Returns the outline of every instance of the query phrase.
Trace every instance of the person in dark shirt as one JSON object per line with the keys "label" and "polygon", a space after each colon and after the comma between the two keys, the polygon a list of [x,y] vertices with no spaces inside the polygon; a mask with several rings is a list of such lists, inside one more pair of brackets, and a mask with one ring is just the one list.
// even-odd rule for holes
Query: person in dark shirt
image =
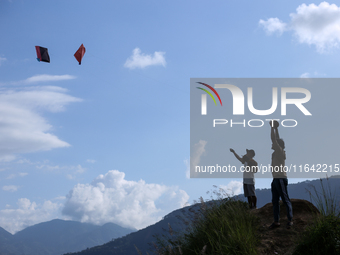
{"label": "person in dark shirt", "polygon": [[289,197],[287,188],[288,184],[287,174],[285,171],[285,162],[286,158],[285,147],[284,141],[280,138],[278,130],[279,124],[277,121],[270,121],[271,130],[271,134],[272,148],[274,151],[272,154],[272,161],[271,163],[273,180],[271,184],[272,202],[273,206],[274,222],[268,227],[271,229],[276,228],[280,226],[279,219],[280,215],[280,206],[279,204],[280,196],[285,206],[287,213],[287,220],[288,218],[287,228],[290,228],[293,224],[292,220],[293,214],[292,205]]}

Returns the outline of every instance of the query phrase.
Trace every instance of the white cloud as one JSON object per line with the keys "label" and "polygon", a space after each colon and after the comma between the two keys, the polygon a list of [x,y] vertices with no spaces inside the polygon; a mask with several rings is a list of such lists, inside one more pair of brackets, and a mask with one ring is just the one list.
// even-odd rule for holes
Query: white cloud
{"label": "white cloud", "polygon": [[87,170],[80,165],[76,165],[78,166],[72,167],[73,173],[71,173],[67,174],[67,178],[70,179],[74,179],[76,178],[78,174],[82,174]]}
{"label": "white cloud", "polygon": [[74,79],[77,77],[70,75],[53,75],[43,74],[41,75],[36,75],[28,78],[22,81],[22,83],[29,84],[41,82],[45,82],[58,81]]}
{"label": "white cloud", "polygon": [[36,165],[36,168],[42,170],[50,172],[60,173],[65,174],[66,172],[66,178],[71,180],[72,179],[76,179],[79,175],[84,173],[86,170],[86,168],[84,168],[80,165],[66,165],[62,166],[56,165],[52,165],[47,161],[46,161],[42,163],[39,162],[35,163],[32,164]]}
{"label": "white cloud", "polygon": [[13,179],[17,177],[23,177],[29,174],[27,173],[20,173],[18,174],[11,174],[5,179]]}
{"label": "white cloud", "polygon": [[224,190],[224,192],[231,196],[236,195],[238,195],[242,193],[243,185],[243,183],[238,181],[231,181],[226,185],[220,185],[220,188]]}
{"label": "white cloud", "polygon": [[262,20],[262,18],[259,22],[259,26],[260,24],[266,32],[270,35],[271,34],[276,33],[279,35],[281,35],[287,28],[286,29],[287,24],[284,23],[277,18],[270,18],[266,21]]}
{"label": "white cloud", "polygon": [[[49,163],[47,160],[46,162],[40,163],[41,162],[33,163],[32,164],[36,165],[36,168],[39,169],[50,172],[58,172],[64,168],[66,167],[62,167],[58,165],[53,165],[49,164]],[[68,166],[67,168],[69,168]]]}
{"label": "white cloud", "polygon": [[137,182],[125,180],[125,174],[116,170],[112,170],[104,175],[100,175],[89,184],[77,184],[69,193],[62,214],[70,216],[76,220],[97,224],[103,224],[108,222],[112,222],[125,227],[143,228],[160,220],[166,214],[185,205],[189,198],[186,192],[177,188],[158,184],[148,184],[141,180]]}
{"label": "white cloud", "polygon": [[53,199],[55,200],[65,200],[66,198],[66,196],[59,196],[55,198]]}
{"label": "white cloud", "polygon": [[140,52],[142,51],[138,48],[134,48],[132,56],[125,61],[124,67],[126,67],[130,69],[140,68],[144,68],[148,66],[157,65],[161,65],[164,67],[166,66],[166,62],[164,57],[165,53],[166,52],[156,52],[155,51],[153,55],[147,55]]}
{"label": "white cloud", "polygon": [[8,59],[1,57],[0,58],[0,67],[2,63]]}
{"label": "white cloud", "polygon": [[16,174],[11,174],[5,179],[14,179],[16,176]]}
{"label": "white cloud", "polygon": [[296,9],[296,13],[290,13],[290,23],[286,24],[280,21],[276,18],[271,18],[266,21],[260,20],[259,23],[267,32],[271,31],[271,33],[276,32],[281,33],[290,30],[293,32],[299,43],[311,45],[314,45],[319,53],[325,52],[331,49],[339,47],[340,39],[340,9],[337,5],[326,2],[321,2],[318,6],[314,4],[308,4],[310,5],[302,4]]}
{"label": "white cloud", "polygon": [[30,111],[45,110],[53,112],[60,112],[65,110],[67,105],[74,102],[79,102],[83,100],[70,96],[65,93],[69,92],[64,88],[53,86],[40,86],[38,87],[32,87],[16,89],[17,90],[9,89],[0,91],[0,100],[1,104],[6,104],[12,107],[29,109]]}
{"label": "white cloud", "polygon": [[87,159],[87,161],[85,162],[91,163],[95,163],[97,161],[92,159]]}
{"label": "white cloud", "polygon": [[61,203],[53,203],[50,201],[46,201],[41,205],[35,203],[26,198],[22,198],[18,200],[18,209],[4,209],[0,211],[0,226],[8,231],[13,234],[16,232],[21,230],[27,227],[38,223],[47,221],[56,218],[61,209],[62,205]]}
{"label": "white cloud", "polygon": [[311,75],[307,72],[306,72],[302,74],[301,73],[300,78],[309,78],[310,76]]}
{"label": "white cloud", "polygon": [[80,102],[81,100],[66,94],[67,90],[59,87],[48,86],[42,87],[35,87],[16,89],[4,89],[0,90],[0,161],[10,161],[14,159],[16,154],[21,153],[27,153],[48,150],[55,148],[67,147],[69,144],[61,140],[50,132],[52,127],[41,115],[42,111],[59,112],[65,110],[65,106],[74,102]]}
{"label": "white cloud", "polygon": [[328,76],[324,73],[320,73],[316,71],[311,73],[307,72],[306,72],[300,75],[300,78],[309,78],[322,77],[326,77]]}
{"label": "white cloud", "polygon": [[190,164],[191,168],[193,168],[198,165],[199,165],[201,157],[205,152],[205,147],[207,143],[207,141],[201,140],[196,144],[194,146],[193,152],[190,158]]}
{"label": "white cloud", "polygon": [[[5,85],[28,85],[45,82],[50,82],[63,81],[67,80],[76,79],[76,76],[68,75],[53,75],[45,74],[41,74],[39,75],[35,75],[24,80],[14,81],[10,82],[0,83],[0,85],[4,86]],[[59,87],[55,87],[53,88],[57,89],[60,88],[58,89],[65,90]],[[54,86],[50,86],[52,89],[53,87]]]}
{"label": "white cloud", "polygon": [[2,190],[3,189],[5,191],[13,192],[17,191],[19,187],[14,185],[9,185],[7,186],[3,186]]}

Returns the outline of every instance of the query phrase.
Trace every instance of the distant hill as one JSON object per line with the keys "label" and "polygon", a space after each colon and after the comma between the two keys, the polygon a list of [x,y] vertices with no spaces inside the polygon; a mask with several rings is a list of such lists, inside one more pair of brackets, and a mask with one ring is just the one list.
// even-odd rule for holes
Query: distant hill
{"label": "distant hill", "polygon": [[[134,232],[136,230],[123,228],[113,223],[108,223],[102,226],[97,226],[90,224],[72,221],[54,220],[38,224],[27,228],[13,235],[0,227],[0,255],[59,255],[63,254],[82,255],[100,255],[104,254],[127,255],[137,254],[135,247],[136,245],[143,255],[151,248],[149,244],[155,241],[155,235],[169,235],[169,223],[174,231],[181,231],[187,227],[183,219],[191,219],[194,211],[201,207],[199,203],[195,205],[186,207],[174,211],[165,216],[162,220],[141,230]],[[289,194],[292,199],[302,199],[310,201],[310,196],[307,190],[313,191],[313,185],[319,193],[321,190],[320,180],[313,181],[306,181],[295,184],[289,184],[288,189]],[[257,189],[256,192],[258,199],[258,208],[265,206],[270,212],[271,193],[270,189]],[[340,198],[340,175],[335,178],[331,178],[322,181],[327,191],[329,184],[334,195],[337,195],[339,206]],[[244,200],[242,193],[237,198]]]}
{"label": "distant hill", "polygon": [[69,252],[73,252],[81,250],[106,243],[114,239],[128,234],[135,230],[124,228],[112,223],[108,223],[102,226],[98,226],[91,224],[72,221],[67,221],[56,219],[51,221],[38,224],[27,228],[13,235],[0,227],[0,254],[13,255],[58,255]]}
{"label": "distant hill", "polygon": [[164,217],[164,219],[153,225],[151,225],[141,230],[127,235],[127,236],[116,239],[110,242],[103,245],[84,250],[81,252],[76,253],[72,253],[72,255],[104,254],[109,254],[132,255],[137,253],[135,246],[139,248],[145,255],[145,251],[149,250],[151,242],[155,241],[154,235],[158,234],[163,235],[169,235],[169,223],[174,231],[178,231],[182,230],[185,226],[181,218],[182,216],[184,219],[189,212],[190,207],[187,208],[179,209],[171,213]]}
{"label": "distant hill", "polygon": [[[75,253],[71,255],[103,255],[101,254],[110,255],[129,255],[138,254],[135,247],[136,245],[143,255],[150,249],[150,244],[155,241],[154,235],[159,234],[169,235],[168,232],[168,224],[170,224],[173,230],[177,231],[185,229],[186,226],[181,218],[182,217],[186,218],[191,214],[190,211],[193,211],[199,207],[199,205],[195,205],[176,210],[164,217],[162,220],[155,224],[138,231],[112,241],[100,246],[95,247]],[[321,188],[320,180],[315,180],[313,181],[306,181],[295,184],[289,184],[288,189],[289,195],[291,199],[301,199],[310,201],[310,196],[307,190],[313,191],[313,185],[317,191],[320,192]],[[256,190],[256,194],[258,199],[258,208],[262,207],[266,205],[267,210],[271,211],[271,189],[262,189],[260,190]],[[340,180],[339,176],[327,180],[323,180],[324,187],[328,190],[328,184],[331,187],[333,194],[337,194],[340,203],[339,195],[340,197]],[[240,195],[235,197],[244,200],[243,195]],[[272,222],[271,213],[267,222]]]}

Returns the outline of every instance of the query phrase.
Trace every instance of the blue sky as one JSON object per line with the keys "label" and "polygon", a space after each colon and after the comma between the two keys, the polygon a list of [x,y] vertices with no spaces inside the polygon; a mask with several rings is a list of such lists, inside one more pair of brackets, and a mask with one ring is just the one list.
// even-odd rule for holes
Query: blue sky
{"label": "blue sky", "polygon": [[[187,175],[190,157],[190,78],[212,78],[221,77],[322,78],[339,77],[340,10],[333,2],[309,1],[96,1],[38,1],[0,0],[0,118],[0,226],[13,233],[27,226],[56,218],[69,219],[100,224],[110,221],[125,226],[141,228],[156,222],[167,213],[203,196],[217,184],[233,188],[235,193],[242,192],[239,180],[219,179],[188,179]],[[51,63],[37,62],[35,45],[49,48]],[[82,43],[87,49],[81,65],[72,56]],[[257,181],[257,188],[270,188],[270,178]],[[338,148],[325,152],[333,158],[338,154]],[[333,139],[339,142],[339,137],[333,128]]]}

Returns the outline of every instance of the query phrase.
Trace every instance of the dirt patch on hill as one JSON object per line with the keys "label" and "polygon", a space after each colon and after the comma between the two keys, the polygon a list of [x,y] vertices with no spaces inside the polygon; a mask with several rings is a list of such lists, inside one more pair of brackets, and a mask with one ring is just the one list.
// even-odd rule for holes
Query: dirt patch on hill
{"label": "dirt patch on hill", "polygon": [[259,217],[260,221],[259,236],[260,234],[260,244],[258,250],[258,254],[269,255],[279,255],[283,254],[285,255],[292,254],[296,244],[297,239],[307,226],[311,225],[316,216],[320,213],[313,204],[305,200],[297,199],[291,199],[293,210],[293,226],[289,229],[286,228],[287,218],[286,209],[281,200],[280,203],[280,220],[281,226],[272,230],[268,228],[273,221],[273,207],[270,202],[261,208],[252,211],[255,215]]}

